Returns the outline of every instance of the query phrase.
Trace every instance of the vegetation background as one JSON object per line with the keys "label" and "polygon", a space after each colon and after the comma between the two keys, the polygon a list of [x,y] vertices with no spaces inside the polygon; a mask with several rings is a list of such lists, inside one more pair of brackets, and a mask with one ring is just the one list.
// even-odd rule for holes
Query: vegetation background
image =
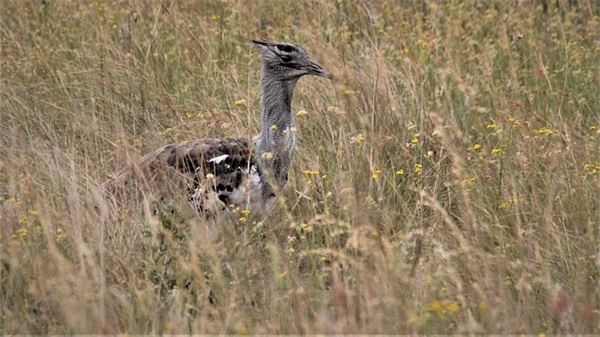
{"label": "vegetation background", "polygon": [[[600,112],[600,3],[592,0],[492,1],[141,1],[58,1],[2,0],[0,12],[0,334],[150,333],[161,334],[474,333],[519,334],[600,333]],[[201,218],[184,212],[151,214],[147,206],[129,214],[103,201],[98,192],[99,183],[128,163],[169,142],[213,136],[251,136],[257,133],[260,114],[260,57],[248,41],[255,38],[297,42],[337,77],[332,82],[318,78],[301,79],[293,103],[298,112],[299,146],[284,199],[264,222],[257,223],[241,209],[239,222],[222,224],[227,236],[215,241],[203,240]]]}

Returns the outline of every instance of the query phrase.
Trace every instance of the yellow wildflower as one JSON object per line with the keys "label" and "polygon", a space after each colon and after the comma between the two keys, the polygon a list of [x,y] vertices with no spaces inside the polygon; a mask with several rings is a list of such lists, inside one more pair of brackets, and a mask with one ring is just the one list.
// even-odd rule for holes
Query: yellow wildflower
{"label": "yellow wildflower", "polygon": [[365,139],[365,137],[361,134],[356,135],[358,136],[352,137],[351,137],[350,141],[352,144],[356,144],[359,145],[363,143]]}
{"label": "yellow wildflower", "polygon": [[414,168],[416,174],[421,174],[422,172],[422,164],[416,164],[415,163]]}
{"label": "yellow wildflower", "polygon": [[427,311],[434,312],[439,314],[443,314],[447,312],[457,312],[460,308],[459,309],[459,304],[455,301],[448,300],[438,301],[437,300],[427,304]]}
{"label": "yellow wildflower", "polygon": [[245,99],[241,99],[234,102],[235,107],[236,106],[246,106],[247,103]]}
{"label": "yellow wildflower", "polygon": [[375,170],[371,176],[372,179],[377,179],[381,173],[381,171],[379,170]]}
{"label": "yellow wildflower", "polygon": [[537,130],[538,134],[553,135],[553,131],[549,129],[545,128],[540,128],[542,129]]}

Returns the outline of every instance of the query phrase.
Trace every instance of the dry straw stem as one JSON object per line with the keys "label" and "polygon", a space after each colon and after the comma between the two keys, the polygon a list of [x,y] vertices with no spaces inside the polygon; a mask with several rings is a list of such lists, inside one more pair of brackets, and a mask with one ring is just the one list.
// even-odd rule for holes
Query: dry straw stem
{"label": "dry straw stem", "polygon": [[[183,1],[6,1],[0,3],[0,334],[327,334],[439,334],[462,333],[517,334],[599,334],[600,136],[600,38],[600,7],[596,1],[382,1],[241,2]],[[260,112],[259,74],[260,58],[248,41],[258,38],[296,42],[335,75],[335,81],[300,81],[292,104],[297,110],[299,144],[283,199],[262,223],[243,209],[231,209],[232,220],[219,221],[217,234],[208,231],[205,220],[190,210],[184,198],[155,207],[153,195],[124,207],[102,197],[97,188],[102,181],[154,149],[171,142],[207,137],[250,137],[258,132]]]}

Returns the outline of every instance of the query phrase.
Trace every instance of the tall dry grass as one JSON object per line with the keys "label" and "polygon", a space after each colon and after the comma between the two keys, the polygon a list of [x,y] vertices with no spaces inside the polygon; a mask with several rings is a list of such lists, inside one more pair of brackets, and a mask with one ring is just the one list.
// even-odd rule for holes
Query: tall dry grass
{"label": "tall dry grass", "polygon": [[[292,334],[341,333],[475,333],[546,334],[599,332],[600,128],[600,8],[596,1],[313,1],[207,2],[143,1],[0,1],[0,334],[95,333]],[[314,78],[302,79],[293,102],[298,112],[300,142],[284,199],[264,222],[256,223],[242,213],[238,222],[222,222],[223,237],[208,241],[202,220],[180,206],[176,214],[161,209],[155,217],[148,204],[126,212],[103,200],[96,189],[105,178],[147,152],[169,142],[211,136],[250,136],[257,133],[260,113],[258,85],[260,58],[247,42],[254,37],[299,42],[337,78],[332,82]]]}

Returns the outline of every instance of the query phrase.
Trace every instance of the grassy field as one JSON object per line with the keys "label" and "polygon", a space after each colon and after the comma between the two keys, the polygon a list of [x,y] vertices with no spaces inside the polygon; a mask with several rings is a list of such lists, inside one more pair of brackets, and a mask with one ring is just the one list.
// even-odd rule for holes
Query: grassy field
{"label": "grassy field", "polygon": [[[521,334],[600,333],[600,6],[594,0],[568,1],[261,1],[46,1],[2,0],[0,10],[0,334],[142,334],[281,334],[470,333]],[[149,204],[125,212],[102,200],[97,188],[107,177],[151,150],[174,141],[217,136],[251,136],[258,133],[260,112],[260,57],[249,41],[255,38],[295,42],[305,47],[313,58],[335,75],[334,81],[313,77],[300,80],[292,106],[299,112],[299,145],[284,198],[261,224],[242,212],[239,221],[222,223],[225,235],[217,240],[206,240],[203,219],[189,212],[151,214]]]}

